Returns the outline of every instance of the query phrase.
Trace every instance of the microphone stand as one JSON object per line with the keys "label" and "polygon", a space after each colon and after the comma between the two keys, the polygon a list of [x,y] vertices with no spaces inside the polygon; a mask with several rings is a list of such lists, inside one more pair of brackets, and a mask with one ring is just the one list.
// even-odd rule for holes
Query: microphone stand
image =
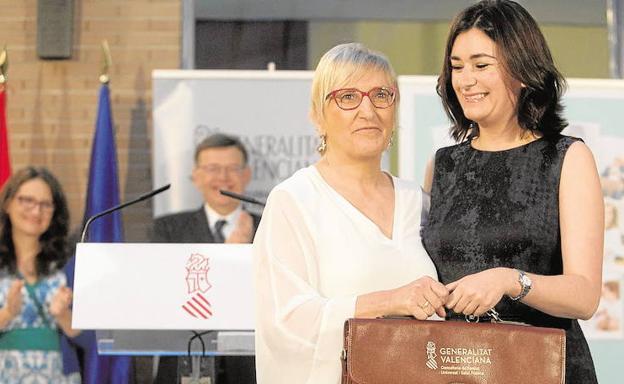
{"label": "microphone stand", "polygon": [[86,222],[83,229],[80,243],[81,242],[85,242],[86,235],[88,230],[88,228],[93,221],[101,217],[113,212],[124,208],[128,206],[150,198],[157,194],[161,193],[170,188],[171,184],[166,185],[161,187],[146,194],[142,195],[135,199],[113,207],[99,213],[90,217]]}
{"label": "microphone stand", "polygon": [[220,190],[221,194],[237,200],[253,204],[259,205],[263,207],[267,204],[261,201],[251,197],[235,193],[230,191],[224,190]]}

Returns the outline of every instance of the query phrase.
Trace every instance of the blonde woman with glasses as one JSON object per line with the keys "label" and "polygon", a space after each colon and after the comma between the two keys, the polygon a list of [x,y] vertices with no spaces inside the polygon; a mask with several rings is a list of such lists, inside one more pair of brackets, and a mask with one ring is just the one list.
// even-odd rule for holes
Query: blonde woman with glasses
{"label": "blonde woman with glasses", "polygon": [[381,169],[381,155],[389,146],[396,126],[398,93],[396,77],[390,64],[384,56],[359,44],[352,43],[335,46],[320,59],[312,85],[311,117],[319,133],[321,158],[316,164],[298,171],[271,191],[254,243],[257,314],[256,335],[257,380],[259,384],[300,383],[339,383],[341,374],[340,358],[344,320],[355,317],[370,318],[386,315],[411,315],[424,320],[436,313],[443,317],[447,289],[436,281],[436,269],[423,249],[419,235],[421,195],[417,186],[388,174]]}

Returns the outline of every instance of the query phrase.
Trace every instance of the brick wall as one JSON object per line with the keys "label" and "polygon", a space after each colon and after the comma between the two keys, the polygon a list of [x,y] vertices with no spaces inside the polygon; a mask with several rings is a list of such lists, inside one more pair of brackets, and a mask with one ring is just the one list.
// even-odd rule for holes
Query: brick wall
{"label": "brick wall", "polygon": [[[99,85],[98,78],[101,67],[101,41],[107,38],[111,51],[113,65],[110,71],[111,83],[112,109],[117,143],[122,201],[151,189],[151,70],[179,68],[181,47],[181,0],[75,0],[73,53],[71,60],[39,60],[36,53],[37,19],[37,0],[0,0],[0,47],[6,44],[9,52],[9,70],[7,119],[11,160],[14,170],[30,164],[47,165],[61,180],[69,201],[73,229],[81,224],[86,194],[86,188]],[[144,203],[124,211],[126,241],[143,241],[151,216],[151,204]]]}

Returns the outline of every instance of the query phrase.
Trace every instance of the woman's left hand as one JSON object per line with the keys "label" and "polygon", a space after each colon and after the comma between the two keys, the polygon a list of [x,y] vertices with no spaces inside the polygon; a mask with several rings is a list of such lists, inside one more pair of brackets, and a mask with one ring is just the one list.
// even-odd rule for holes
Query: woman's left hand
{"label": "woman's left hand", "polygon": [[51,315],[57,318],[61,316],[68,311],[73,298],[72,290],[68,287],[62,285],[52,299],[49,309]]}
{"label": "woman's left hand", "polygon": [[512,282],[517,274],[515,270],[507,268],[492,268],[484,271],[466,276],[456,281],[446,285],[447,289],[451,292],[448,298],[445,307],[457,313],[462,313],[466,315],[480,316],[496,305],[501,300],[502,296],[513,290]]}

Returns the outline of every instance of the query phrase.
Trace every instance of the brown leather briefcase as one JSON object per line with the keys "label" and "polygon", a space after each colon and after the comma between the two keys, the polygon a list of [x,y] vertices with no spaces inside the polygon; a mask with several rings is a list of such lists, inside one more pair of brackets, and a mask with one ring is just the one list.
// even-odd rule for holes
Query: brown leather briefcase
{"label": "brown leather briefcase", "polygon": [[565,380],[565,332],[560,329],[498,323],[470,323],[463,321],[422,321],[409,318],[380,318],[376,319],[350,319],[345,322],[344,333],[344,348],[342,354],[342,384],[528,384],[563,384]]}

